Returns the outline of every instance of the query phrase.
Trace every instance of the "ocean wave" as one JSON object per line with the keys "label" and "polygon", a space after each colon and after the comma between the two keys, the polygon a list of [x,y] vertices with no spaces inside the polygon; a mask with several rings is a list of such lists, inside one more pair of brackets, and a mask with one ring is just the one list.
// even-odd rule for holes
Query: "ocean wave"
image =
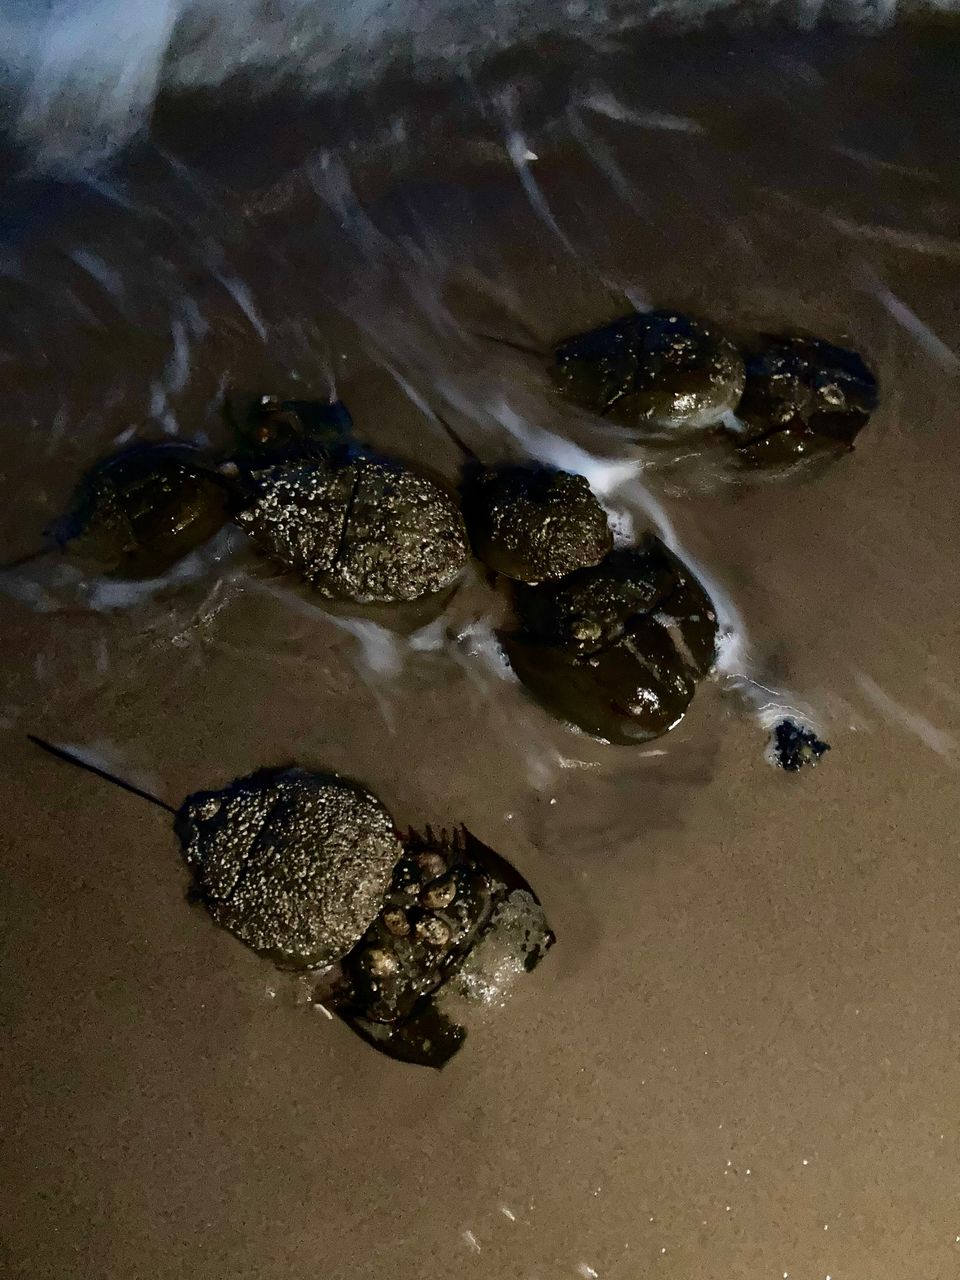
{"label": "ocean wave", "polygon": [[[6,0],[0,10],[0,85],[5,97],[3,116],[15,140],[44,167],[94,163],[124,145],[143,128],[159,95],[190,90],[214,90],[240,75],[248,91],[290,89],[309,95],[346,93],[398,70],[412,78],[464,78],[501,51],[545,38],[582,42],[600,48],[647,24],[688,27],[719,16],[738,19],[777,16],[806,29],[825,19],[879,28],[890,23],[900,10],[896,0],[640,0],[406,0],[132,0]],[[923,7],[956,12],[960,0],[921,0]]]}

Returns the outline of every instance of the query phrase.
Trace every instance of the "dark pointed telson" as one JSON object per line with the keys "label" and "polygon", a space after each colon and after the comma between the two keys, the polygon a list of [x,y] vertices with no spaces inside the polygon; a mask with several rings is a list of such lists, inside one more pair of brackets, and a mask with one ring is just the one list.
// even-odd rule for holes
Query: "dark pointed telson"
{"label": "dark pointed telson", "polygon": [[28,734],[27,739],[32,743],[56,758],[82,769],[174,815],[178,812],[174,807],[151,793],[95,765],[74,752],[51,743],[32,734]]}

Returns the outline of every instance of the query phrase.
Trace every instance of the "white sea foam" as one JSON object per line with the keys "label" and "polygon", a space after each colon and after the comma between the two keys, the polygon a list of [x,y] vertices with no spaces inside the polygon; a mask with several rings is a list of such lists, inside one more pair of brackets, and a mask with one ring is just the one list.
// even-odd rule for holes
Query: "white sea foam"
{"label": "white sea foam", "polygon": [[[33,148],[41,163],[70,167],[98,161],[131,138],[146,123],[158,94],[167,89],[215,88],[240,72],[262,87],[299,84],[305,93],[341,92],[382,77],[402,51],[404,67],[419,77],[459,76],[503,48],[550,34],[596,43],[655,18],[688,24],[737,7],[733,0],[595,0],[590,4],[547,0],[406,0],[276,0],[268,8],[257,0],[7,0],[0,12],[0,84],[15,99],[14,128],[20,140]],[[889,23],[896,14],[896,0],[839,0],[829,5],[829,17],[876,27]],[[647,113],[632,122],[649,129],[697,132],[699,122],[667,114]],[[819,19],[823,4],[815,0],[795,10],[797,24],[807,28]],[[591,110],[616,117],[620,104],[601,93],[589,101]],[[930,8],[956,9],[958,0],[925,0]]]}

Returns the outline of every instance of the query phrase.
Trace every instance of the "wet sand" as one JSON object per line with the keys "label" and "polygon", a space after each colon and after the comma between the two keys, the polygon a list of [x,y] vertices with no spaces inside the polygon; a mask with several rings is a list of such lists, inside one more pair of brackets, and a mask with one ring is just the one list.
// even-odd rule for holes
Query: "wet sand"
{"label": "wet sand", "polygon": [[[746,626],[748,677],[815,715],[833,749],[816,771],[788,777],[763,761],[764,732],[730,678],[703,687],[680,729],[646,749],[606,748],[557,726],[484,658],[482,623],[502,607],[478,576],[455,597],[433,648],[348,629],[239,545],[209,572],[114,611],[92,608],[87,587],[42,574],[5,584],[3,989],[4,1207],[0,1268],[12,1277],[375,1278],[465,1277],[866,1280],[955,1277],[960,1263],[956,862],[958,379],[957,121],[948,36],[904,32],[871,42],[715,37],[610,66],[604,88],[633,113],[632,124],[580,105],[582,147],[548,92],[514,124],[535,155],[527,189],[492,143],[463,144],[454,164],[441,126],[401,163],[367,152],[321,169],[173,177],[154,154],[139,158],[114,197],[47,198],[45,234],[24,232],[4,324],[6,430],[24,446],[4,462],[2,533],[9,557],[27,551],[86,463],[153,402],[185,431],[220,432],[219,383],[323,392],[329,364],[365,438],[454,477],[458,459],[402,390],[391,369],[495,456],[515,446],[495,406],[506,393],[521,419],[599,453],[632,452],[549,402],[535,361],[470,339],[463,330],[508,319],[499,298],[509,289],[523,322],[546,340],[614,315],[618,288],[747,329],[796,325],[859,345],[879,371],[883,404],[849,459],[786,483],[734,484],[722,469],[646,456],[645,481],[688,552],[731,597]],[[512,1001],[440,1074],[389,1062],[306,1002],[303,984],[279,974],[185,903],[187,878],[166,815],[27,749],[27,731],[101,750],[172,802],[262,765],[291,761],[352,774],[378,793],[402,825],[461,820],[513,860],[541,896],[560,941]],[[629,488],[614,499],[644,528],[643,497]],[[108,267],[99,283],[75,258],[81,245]]]}

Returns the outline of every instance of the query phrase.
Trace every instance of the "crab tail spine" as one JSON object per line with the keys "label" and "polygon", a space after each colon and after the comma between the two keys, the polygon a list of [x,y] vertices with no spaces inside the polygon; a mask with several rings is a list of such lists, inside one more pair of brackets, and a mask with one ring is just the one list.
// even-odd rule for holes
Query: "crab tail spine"
{"label": "crab tail spine", "polygon": [[176,816],[177,810],[159,798],[129,782],[114,775],[89,762],[70,750],[57,746],[29,733],[26,738],[32,743],[56,758],[87,771],[100,778]]}

